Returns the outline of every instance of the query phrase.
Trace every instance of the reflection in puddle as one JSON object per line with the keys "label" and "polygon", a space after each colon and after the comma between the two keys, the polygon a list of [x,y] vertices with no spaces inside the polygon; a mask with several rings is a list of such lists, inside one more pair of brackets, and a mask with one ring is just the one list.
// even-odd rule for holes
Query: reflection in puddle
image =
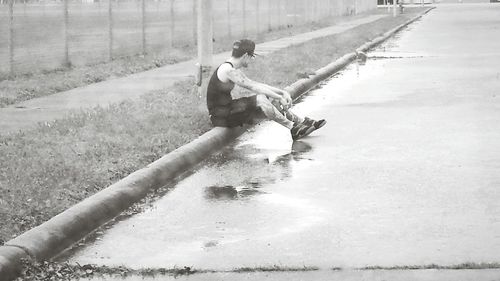
{"label": "reflection in puddle", "polygon": [[224,186],[210,186],[205,188],[205,198],[212,200],[229,200],[242,199],[242,198],[254,195],[258,193],[264,193],[260,191],[255,187],[244,187],[242,186],[234,187],[230,185]]}
{"label": "reflection in puddle", "polygon": [[210,201],[220,201],[239,200],[246,199],[259,194],[267,194],[261,188],[267,185],[272,184],[290,177],[292,173],[291,163],[306,160],[313,160],[305,155],[312,150],[312,146],[303,141],[294,141],[290,150],[278,151],[279,155],[273,158],[268,155],[278,152],[274,150],[270,151],[263,149],[258,149],[254,146],[250,144],[236,147],[229,147],[211,159],[207,171],[215,181],[207,182],[204,188],[204,198]]}
{"label": "reflection in puddle", "polygon": [[292,148],[290,153],[280,156],[276,159],[276,162],[283,163],[294,161],[308,160],[312,160],[313,159],[304,156],[305,152],[310,152],[312,149],[311,145],[305,142],[301,141],[294,141],[292,145]]}

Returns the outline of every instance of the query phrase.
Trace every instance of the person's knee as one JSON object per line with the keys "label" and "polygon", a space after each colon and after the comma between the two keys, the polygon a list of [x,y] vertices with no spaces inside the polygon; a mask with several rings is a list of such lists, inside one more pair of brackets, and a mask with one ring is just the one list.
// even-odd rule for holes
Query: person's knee
{"label": "person's knee", "polygon": [[257,106],[266,105],[268,105],[270,102],[265,95],[259,94],[256,97],[256,102]]}
{"label": "person's knee", "polygon": [[256,100],[257,108],[258,108],[263,112],[266,117],[271,118],[275,115],[275,110],[276,110],[269,99],[264,95],[257,95]]}
{"label": "person's knee", "polygon": [[268,98],[264,95],[259,94],[259,95],[256,96],[256,106],[259,108],[263,110],[268,109],[272,106],[273,106]]}
{"label": "person's knee", "polygon": [[270,101],[273,106],[279,109],[281,108],[281,104],[279,100],[275,99],[271,101]]}

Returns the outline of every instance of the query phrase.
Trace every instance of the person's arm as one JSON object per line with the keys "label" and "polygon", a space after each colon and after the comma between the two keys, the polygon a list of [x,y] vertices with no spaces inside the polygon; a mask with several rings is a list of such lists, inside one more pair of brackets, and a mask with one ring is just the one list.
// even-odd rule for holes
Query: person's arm
{"label": "person's arm", "polygon": [[286,91],[269,85],[262,83],[260,83],[264,86],[268,88],[278,94],[284,97],[287,101],[289,104],[289,108],[292,104],[292,99],[290,93]]}
{"label": "person's arm", "polygon": [[270,98],[274,99],[278,99],[282,105],[288,107],[288,101],[281,95],[272,90],[268,85],[262,83],[256,82],[248,78],[244,73],[237,69],[232,68],[227,71],[226,75],[229,79],[237,85],[256,93],[265,95]]}
{"label": "person's arm", "polygon": [[286,92],[278,88],[274,87],[273,86],[262,83],[259,84],[261,84],[278,94],[283,95],[283,92]]}

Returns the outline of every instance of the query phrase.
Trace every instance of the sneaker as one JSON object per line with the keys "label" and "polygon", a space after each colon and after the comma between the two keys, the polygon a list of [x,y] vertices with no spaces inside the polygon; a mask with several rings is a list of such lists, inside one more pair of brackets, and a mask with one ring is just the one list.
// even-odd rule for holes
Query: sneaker
{"label": "sneaker", "polygon": [[304,118],[303,124],[308,126],[312,126],[316,129],[318,129],[322,127],[326,124],[326,120],[322,119],[317,121],[313,119],[306,117]]}
{"label": "sneaker", "polygon": [[308,135],[313,131],[315,130],[314,126],[309,126],[302,123],[295,123],[291,130],[290,129],[291,133],[292,139],[295,140],[299,139]]}

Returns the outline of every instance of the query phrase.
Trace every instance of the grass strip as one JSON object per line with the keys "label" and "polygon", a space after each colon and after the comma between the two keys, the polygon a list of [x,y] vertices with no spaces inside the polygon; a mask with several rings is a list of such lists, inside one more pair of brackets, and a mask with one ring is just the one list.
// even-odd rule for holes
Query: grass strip
{"label": "grass strip", "polygon": [[231,272],[239,273],[258,272],[297,272],[302,271],[300,272],[311,271],[315,271],[319,270],[319,268],[314,266],[310,266],[294,267],[278,265],[274,265],[272,266],[248,267],[237,268],[232,270]]}
{"label": "grass strip", "polygon": [[[40,224],[85,198],[93,194],[177,148],[189,142],[211,128],[207,115],[204,96],[198,96],[191,80],[161,91],[155,91],[143,96],[139,101],[133,102],[128,101],[105,108],[97,107],[91,110],[77,111],[64,119],[44,124],[33,130],[23,132],[18,134],[0,137],[0,206],[0,244]],[[306,69],[315,70],[351,51],[363,43],[402,23],[415,16],[421,9],[407,9],[407,13],[394,18],[387,17],[370,24],[363,25],[346,32],[332,36],[315,40],[279,51],[256,62],[248,71],[249,77],[281,87],[288,85],[300,78]]]}
{"label": "grass strip", "polygon": [[[208,270],[201,270],[186,266],[182,267],[166,268],[150,268],[134,269],[123,266],[112,267],[89,264],[82,265],[78,264],[60,263],[48,261],[38,262],[23,260],[23,269],[21,275],[15,281],[19,281],[54,280],[52,281],[65,280],[76,280],[82,278],[97,278],[114,277],[123,278],[133,276],[147,277],[166,276],[172,276],[177,277],[195,274],[214,273],[245,273],[268,272],[300,272],[319,271],[320,267],[310,266],[293,267],[280,265],[236,268],[228,271]],[[473,263],[472,262],[454,265],[441,265],[431,264],[427,265],[399,266],[390,267],[372,266],[356,269],[354,270],[461,270],[473,270],[496,269],[500,269],[500,264],[496,263]],[[342,268],[334,267],[332,271],[342,271]]]}
{"label": "grass strip", "polygon": [[319,267],[307,266],[296,267],[277,265],[269,266],[236,268],[228,271],[206,270],[201,270],[186,266],[182,267],[166,268],[150,268],[134,269],[123,266],[112,267],[89,264],[82,265],[78,264],[61,263],[48,261],[38,262],[27,260],[23,260],[23,269],[21,274],[15,281],[54,280],[73,280],[81,278],[112,277],[120,277],[124,278],[128,276],[135,276],[148,277],[163,276],[167,275],[177,277],[195,274],[228,272],[233,273],[271,272],[295,272],[318,271]]}
{"label": "grass strip", "polygon": [[452,265],[439,265],[435,264],[421,265],[414,265],[392,266],[388,267],[380,266],[371,266],[360,268],[358,270],[426,270],[430,269],[445,270],[468,270],[491,269],[500,269],[500,263],[478,263],[468,262],[460,264]]}
{"label": "grass strip", "polygon": [[27,260],[23,260],[23,269],[20,276],[14,281],[25,281],[48,280],[58,281],[77,280],[81,278],[114,277],[124,278],[128,276],[139,276],[146,277],[163,276],[167,275],[176,277],[194,274],[216,272],[215,271],[205,270],[197,270],[190,267],[170,268],[156,268],[134,269],[122,266],[114,267],[92,265],[88,264],[82,265],[78,264],[60,263],[47,261],[37,262]]}

